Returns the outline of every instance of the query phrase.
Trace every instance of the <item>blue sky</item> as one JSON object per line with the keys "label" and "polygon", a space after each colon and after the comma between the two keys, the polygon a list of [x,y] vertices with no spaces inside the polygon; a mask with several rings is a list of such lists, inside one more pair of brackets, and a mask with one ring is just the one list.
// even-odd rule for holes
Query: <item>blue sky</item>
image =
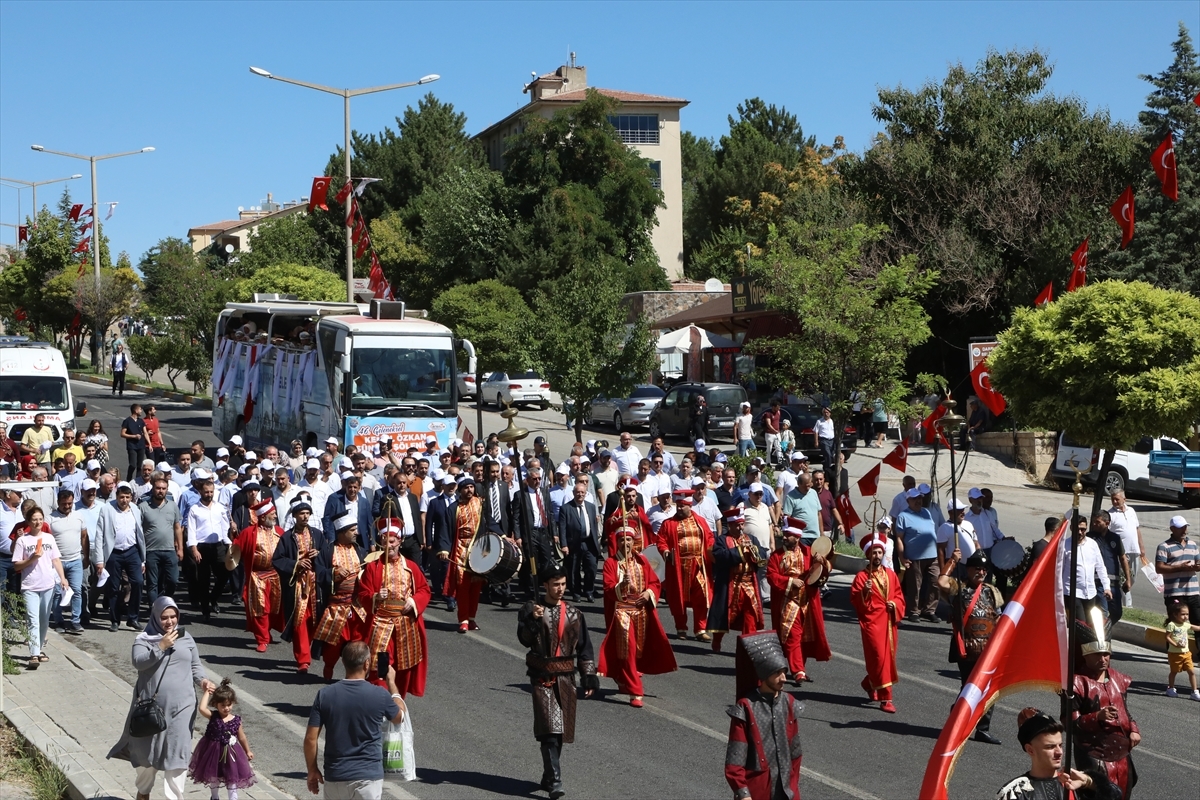
{"label": "blue sky", "polygon": [[[1197,36],[1200,18],[1196,1],[1176,2],[605,3],[37,2],[0,1],[0,176],[38,181],[83,172],[86,178],[68,183],[76,200],[89,203],[88,163],[31,151],[30,144],[89,155],[155,147],[156,152],[99,164],[99,200],[121,203],[106,229],[115,251],[127,250],[134,260],[163,236],[185,237],[189,227],[235,217],[237,207],[301,198],[343,136],[340,98],[256,77],[247,70],[252,64],[295,79],[353,88],[413,80],[431,72],[443,77],[429,88],[467,116],[473,134],[525,103],[522,87],[532,71],[551,72],[574,50],[592,85],[688,98],[682,126],[700,135],[719,136],[739,100],[754,96],[788,107],[821,143],[841,134],[851,149],[862,150],[879,128],[870,113],[877,87],[940,80],[952,62],[974,65],[990,48],[1041,48],[1056,66],[1051,91],[1080,96],[1091,108],[1106,107],[1115,119],[1135,121],[1148,90],[1136,76],[1167,67],[1180,20]],[[352,101],[352,126],[359,131],[380,131],[425,89],[407,89]],[[17,223],[18,191],[0,188],[0,222]],[[40,187],[39,204],[56,203],[62,184]],[[29,213],[30,191],[20,191],[21,212]],[[15,230],[2,227],[0,241],[13,242]]]}

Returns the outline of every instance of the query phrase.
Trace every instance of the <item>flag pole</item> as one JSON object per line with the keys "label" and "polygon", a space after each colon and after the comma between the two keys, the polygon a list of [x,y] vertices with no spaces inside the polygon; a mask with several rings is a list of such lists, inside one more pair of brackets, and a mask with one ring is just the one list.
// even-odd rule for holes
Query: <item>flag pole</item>
{"label": "flag pole", "polygon": [[[1080,517],[1079,510],[1079,499],[1083,488],[1079,469],[1073,465],[1076,475],[1076,480],[1072,487],[1073,493],[1073,502],[1070,529],[1070,570],[1068,602],[1065,604],[1068,630],[1067,678],[1065,690],[1062,695],[1061,720],[1064,730],[1064,759],[1062,770],[1069,775],[1072,762],[1072,753],[1073,723],[1072,716],[1074,700],[1073,686],[1075,674],[1075,658],[1077,635],[1077,628],[1075,620],[1077,577],[1077,562],[1078,542],[1076,531]],[[1063,800],[1072,800],[1073,795],[1069,786],[1063,786]],[[1096,491],[1101,491],[1102,487],[1097,487]]]}

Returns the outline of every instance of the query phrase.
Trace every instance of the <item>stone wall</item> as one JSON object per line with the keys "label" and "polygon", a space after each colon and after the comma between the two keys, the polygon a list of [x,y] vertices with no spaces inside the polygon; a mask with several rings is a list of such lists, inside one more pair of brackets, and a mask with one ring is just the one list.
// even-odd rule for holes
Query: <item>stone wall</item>
{"label": "stone wall", "polygon": [[1010,431],[997,431],[980,434],[975,437],[974,445],[976,450],[993,455],[1023,467],[1039,479],[1045,479],[1053,464],[1056,450],[1056,436],[1055,432],[1039,431],[1020,431],[1016,433],[1016,441],[1014,449],[1014,434]]}
{"label": "stone wall", "polygon": [[631,324],[640,316],[645,316],[648,322],[652,324],[657,321],[726,295],[729,292],[707,292],[702,289],[702,284],[697,284],[697,290],[652,291],[629,293],[622,298],[627,310],[626,322]]}

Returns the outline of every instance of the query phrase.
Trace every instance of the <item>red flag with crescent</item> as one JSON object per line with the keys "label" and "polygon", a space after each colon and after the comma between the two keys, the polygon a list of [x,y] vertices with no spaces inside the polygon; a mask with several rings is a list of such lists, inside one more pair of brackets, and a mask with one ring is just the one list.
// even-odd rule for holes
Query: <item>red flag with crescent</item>
{"label": "red flag with crescent", "polygon": [[81,216],[94,216],[94,211],[95,211],[94,207],[89,207],[81,212]]}
{"label": "red flag with crescent", "polygon": [[1041,307],[1047,305],[1053,301],[1053,282],[1047,284],[1045,288],[1038,295],[1035,300],[1035,307]]}
{"label": "red flag with crescent", "polygon": [[78,219],[83,207],[82,204],[75,204],[71,206],[68,216],[68,219],[72,221],[78,221]]}
{"label": "red flag with crescent", "polygon": [[1126,188],[1110,208],[1110,212],[1122,230],[1122,238],[1120,249],[1124,250],[1133,238],[1135,223],[1135,202],[1132,186],[1127,186]]}
{"label": "red flag with crescent", "polygon": [[1088,262],[1088,248],[1089,238],[1084,239],[1080,245],[1074,252],[1071,257],[1073,268],[1068,281],[1066,291],[1071,292],[1083,287],[1086,283],[1087,268]]}
{"label": "red flag with crescent", "polygon": [[335,196],[335,202],[342,205],[350,195],[353,189],[353,184],[348,180]]}
{"label": "red flag with crescent", "polygon": [[369,232],[365,224],[363,226],[363,231],[358,241],[355,251],[355,257],[360,258],[371,248],[371,241]]}
{"label": "red flag with crescent", "polygon": [[877,494],[881,471],[881,464],[877,463],[874,467],[859,479],[857,483],[861,495],[865,497],[870,496],[874,496]]}
{"label": "red flag with crescent", "polygon": [[1166,138],[1154,152],[1152,159],[1152,165],[1162,184],[1162,192],[1173,201],[1178,201],[1178,180],[1173,135],[1169,132]]}
{"label": "red flag with crescent", "polygon": [[1006,401],[1002,394],[992,388],[990,382],[990,377],[986,359],[977,364],[971,373],[973,387],[980,400],[991,412],[995,416],[1000,416],[1006,408]]}
{"label": "red flag with crescent", "polygon": [[93,223],[92,221],[88,221],[81,226],[78,231],[81,234],[86,232],[92,227]]}
{"label": "red flag with crescent", "polygon": [[908,444],[902,440],[891,452],[882,459],[882,463],[887,464],[901,472],[905,472],[906,468],[908,451]]}
{"label": "red flag with crescent", "polygon": [[922,431],[924,444],[932,445],[937,437],[937,431],[934,423],[947,413],[945,406],[939,404],[920,424],[920,430]]}
{"label": "red flag with crescent", "polygon": [[321,176],[313,179],[307,211],[311,214],[315,209],[328,210],[327,203],[327,195],[331,182],[331,177]]}
{"label": "red flag with crescent", "polygon": [[1064,520],[1046,548],[1033,564],[1004,609],[984,650],[955,702],[929,759],[918,796],[924,800],[947,800],[949,784],[958,755],[986,710],[1006,694],[1035,690],[1057,693],[1065,687],[1067,678],[1067,624],[1062,580],[1064,549],[1061,544],[1068,523]]}
{"label": "red flag with crescent", "polygon": [[89,247],[90,243],[90,237],[86,237],[79,242],[71,253],[82,253],[87,251]]}
{"label": "red flag with crescent", "polygon": [[861,523],[861,519],[851,504],[849,492],[844,490],[836,499],[836,504],[846,530],[848,532]]}
{"label": "red flag with crescent", "polygon": [[28,242],[28,226],[20,225],[18,228],[18,243]]}

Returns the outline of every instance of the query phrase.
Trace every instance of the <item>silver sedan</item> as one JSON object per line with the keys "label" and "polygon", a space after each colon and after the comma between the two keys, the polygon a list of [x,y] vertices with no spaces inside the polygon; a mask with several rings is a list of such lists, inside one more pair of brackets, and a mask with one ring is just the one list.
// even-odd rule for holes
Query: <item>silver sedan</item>
{"label": "silver sedan", "polygon": [[665,394],[664,390],[654,385],[637,385],[627,398],[610,398],[602,395],[592,399],[585,421],[588,424],[612,424],[618,432],[631,427],[644,427],[648,425],[650,413],[661,401]]}

